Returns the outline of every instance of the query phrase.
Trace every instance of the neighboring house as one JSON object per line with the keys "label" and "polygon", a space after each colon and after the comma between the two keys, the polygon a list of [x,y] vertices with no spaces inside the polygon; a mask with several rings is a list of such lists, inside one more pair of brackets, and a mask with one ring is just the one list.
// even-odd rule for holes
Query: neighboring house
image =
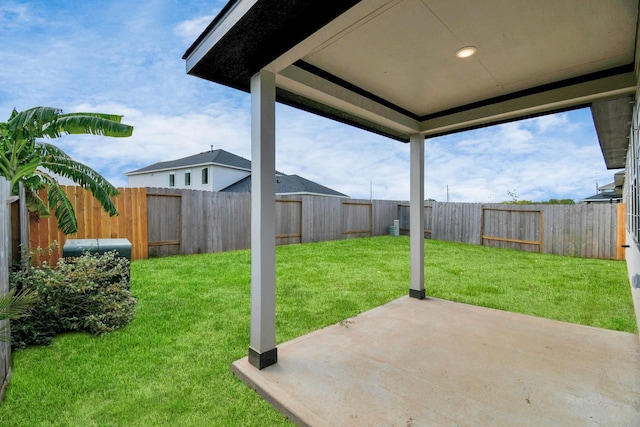
{"label": "neighboring house", "polygon": [[[349,196],[304,178],[297,175],[292,175],[276,174],[276,195],[315,195],[336,197],[345,198],[349,198]],[[249,176],[241,180],[222,190],[224,192],[250,192],[251,188],[251,177]]]}
{"label": "neighboring house", "polygon": [[156,163],[146,167],[126,173],[129,187],[153,187],[187,189],[214,191],[219,191],[251,174],[251,161],[223,150],[218,149],[209,151],[175,160]]}
{"label": "neighboring house", "polygon": [[[156,163],[127,173],[129,187],[153,187],[232,192],[249,192],[251,187],[251,161],[221,149],[213,150],[175,160]],[[317,195],[348,198],[346,195],[296,175],[286,175],[276,171],[276,195],[294,194]]]}
{"label": "neighboring house", "polygon": [[623,201],[624,171],[614,174],[614,182],[598,187],[598,193],[582,200],[583,203],[619,203]]}

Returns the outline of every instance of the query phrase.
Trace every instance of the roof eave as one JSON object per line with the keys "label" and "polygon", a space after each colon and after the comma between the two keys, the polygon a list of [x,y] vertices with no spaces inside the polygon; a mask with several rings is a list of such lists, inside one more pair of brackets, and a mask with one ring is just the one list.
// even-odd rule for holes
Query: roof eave
{"label": "roof eave", "polygon": [[600,145],[607,169],[620,169],[626,167],[626,161],[632,117],[634,98],[632,94],[626,96],[592,103],[591,107],[591,111]]}
{"label": "roof eave", "polygon": [[251,172],[251,168],[245,168],[214,162],[207,162],[196,164],[186,165],[169,167],[165,167],[156,169],[152,169],[141,171],[135,171],[124,173],[125,176],[138,175],[155,172],[159,172],[175,170],[182,169],[195,168],[205,166],[218,166],[242,171]]}
{"label": "roof eave", "polygon": [[[360,0],[343,0],[339,2],[326,2],[318,0],[300,0],[284,2],[277,0],[231,0],[184,54],[188,74],[248,92],[251,77],[261,69],[267,67],[288,51],[358,3]],[[600,143],[607,168],[612,169],[624,168],[625,164],[630,112],[629,101],[634,98],[636,81],[632,63],[614,70],[604,70],[609,75],[589,75],[530,89],[522,93],[507,94],[499,99],[488,99],[473,105],[460,106],[450,111],[444,111],[417,119],[416,131],[428,136],[437,136],[575,108],[591,106]],[[406,123],[393,127],[373,118],[360,117],[352,111],[340,110],[279,86],[277,93],[277,101],[407,143],[409,134]],[[326,76],[317,76],[316,82],[326,80]],[[343,88],[345,93],[352,93],[349,88]]]}
{"label": "roof eave", "polygon": [[[300,42],[359,2],[361,0],[342,0],[338,2],[329,2],[318,0],[303,0],[283,2],[279,0],[238,0],[228,3],[219,14],[186,52],[183,57],[186,61],[186,69],[188,74],[248,92],[250,85],[250,79],[254,74]],[[216,56],[216,61],[209,60]]]}

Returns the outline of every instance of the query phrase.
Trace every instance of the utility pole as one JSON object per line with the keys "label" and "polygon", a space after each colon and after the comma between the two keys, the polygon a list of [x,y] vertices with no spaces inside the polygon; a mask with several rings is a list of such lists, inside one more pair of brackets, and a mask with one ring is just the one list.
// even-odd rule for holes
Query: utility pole
{"label": "utility pole", "polygon": [[446,201],[449,202],[449,187],[450,186],[446,185]]}

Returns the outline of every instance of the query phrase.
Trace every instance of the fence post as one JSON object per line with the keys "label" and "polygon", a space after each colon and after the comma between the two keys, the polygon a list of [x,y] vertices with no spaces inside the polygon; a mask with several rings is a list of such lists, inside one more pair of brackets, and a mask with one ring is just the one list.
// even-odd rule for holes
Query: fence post
{"label": "fence post", "polygon": [[617,219],[616,223],[617,227],[616,252],[616,260],[625,260],[625,253],[623,245],[626,243],[626,214],[625,216],[626,209],[626,205],[623,203],[617,203]]}
{"label": "fence post", "polygon": [[19,183],[19,213],[20,235],[20,260],[24,262],[25,254],[29,254],[30,246],[29,248],[30,231],[29,227],[30,223],[29,211],[28,211],[24,184],[21,180]]}
{"label": "fence post", "polygon": [[[11,261],[11,210],[9,205],[12,201],[10,184],[4,177],[0,177],[0,229],[2,232],[0,234],[0,295],[5,295],[9,290],[9,269]],[[0,342],[0,400],[3,399],[6,387],[8,383],[11,372],[11,361],[10,344],[7,342]],[[0,323],[0,328],[9,328],[8,324],[9,320],[2,320]]]}

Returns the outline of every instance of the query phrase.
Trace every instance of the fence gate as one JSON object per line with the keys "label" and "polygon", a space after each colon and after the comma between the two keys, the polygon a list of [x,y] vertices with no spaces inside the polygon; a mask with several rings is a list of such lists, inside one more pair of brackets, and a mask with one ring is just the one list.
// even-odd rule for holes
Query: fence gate
{"label": "fence gate", "polygon": [[181,254],[181,193],[147,193],[147,213],[148,235],[148,253],[149,257],[160,257]]}
{"label": "fence gate", "polygon": [[543,244],[544,216],[542,210],[507,209],[501,208],[490,208],[482,207],[481,232],[481,244],[485,246],[504,248],[508,248],[525,251],[536,252],[542,252]]}
{"label": "fence gate", "polygon": [[374,235],[373,234],[372,223],[372,203],[352,202],[342,202],[342,208],[343,216],[342,220],[343,238],[354,238]]}
{"label": "fence gate", "polygon": [[281,245],[300,243],[302,242],[302,200],[276,199],[276,244]]}

